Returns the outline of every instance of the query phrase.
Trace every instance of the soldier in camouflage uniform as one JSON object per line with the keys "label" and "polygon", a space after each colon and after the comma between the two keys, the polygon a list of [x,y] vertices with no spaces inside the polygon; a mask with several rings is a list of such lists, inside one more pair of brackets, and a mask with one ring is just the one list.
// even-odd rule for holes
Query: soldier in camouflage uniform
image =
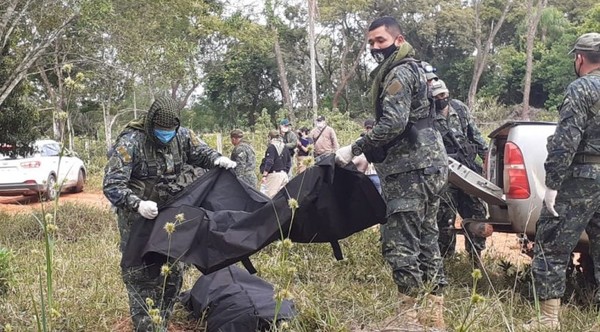
{"label": "soldier in camouflage uniform", "polygon": [[[534,254],[532,268],[537,296],[541,300],[540,305],[541,315],[533,319],[524,326],[525,330],[531,331],[541,329],[559,329],[560,325],[558,317],[561,299],[565,290],[565,275],[571,254],[584,230],[589,235],[590,251],[594,264],[596,281],[600,284],[600,209],[600,33],[587,33],[578,38],[572,51],[575,55],[574,62],[574,69],[578,78],[567,86],[566,95],[559,109],[559,120],[554,134],[548,138],[547,150],[548,154],[545,164],[546,176],[545,183],[547,187],[544,199],[544,208],[536,227]],[[600,294],[596,293],[597,301]]]}
{"label": "soldier in camouflage uniform", "polygon": [[[448,161],[440,134],[433,127],[433,114],[427,94],[427,84],[423,70],[417,61],[411,58],[414,53],[412,46],[404,39],[397,21],[391,17],[381,17],[372,22],[369,28],[368,39],[372,55],[379,64],[371,75],[373,79],[372,89],[376,121],[372,130],[349,147],[343,147],[336,152],[337,164],[344,164],[363,152],[369,161],[374,161],[376,170],[381,180],[382,194],[387,204],[387,223],[382,226],[382,254],[393,269],[393,277],[398,287],[398,316],[393,317],[382,331],[422,331],[424,327],[444,328],[442,287],[446,284],[438,243],[438,230],[436,216],[440,199],[439,194],[447,182]],[[383,160],[373,160],[374,150],[382,149],[387,153]],[[426,303],[425,308],[417,308],[417,303]],[[421,296],[425,296],[425,301],[416,300]]]}
{"label": "soldier in camouflage uniform", "polygon": [[230,132],[231,141],[234,146],[233,150],[232,150],[230,159],[237,163],[235,170],[236,175],[242,180],[251,185],[252,187],[257,188],[257,184],[258,182],[256,174],[256,157],[252,146],[243,139],[243,131],[236,129]]}
{"label": "soldier in camouflage uniform", "polygon": [[152,221],[158,214],[158,206],[166,201],[171,195],[170,188],[176,186],[177,176],[182,174],[186,167],[194,166],[204,168],[220,167],[229,168],[235,167],[235,162],[213,150],[195,136],[189,129],[180,127],[177,102],[169,97],[160,97],[153,103],[147,115],[129,123],[112,148],[106,168],[103,184],[104,194],[117,209],[118,225],[121,237],[120,249],[123,254],[121,262],[122,277],[128,292],[130,309],[135,331],[149,331],[166,330],[166,324],[182,282],[182,272],[180,264],[170,264],[171,269],[166,278],[161,275],[161,266],[157,264],[146,265],[140,257],[130,257],[129,252],[138,253],[144,248],[132,248],[133,243],[130,239],[130,232],[134,223],[146,223],[150,229],[154,226]]}
{"label": "soldier in camouflage uniform", "polygon": [[[466,105],[458,100],[449,98],[449,91],[443,81],[438,79],[432,82],[431,89],[435,102],[436,112],[435,126],[442,136],[448,155],[480,174],[482,168],[474,161],[478,155],[483,161],[487,150],[487,145],[480,132],[473,120]],[[456,235],[453,229],[457,213],[464,219],[469,218],[484,219],[487,213],[484,204],[477,198],[464,192],[450,183],[442,196],[437,216],[438,226],[440,231],[439,240],[440,251],[443,257],[452,257],[455,253]],[[474,257],[479,257],[480,253],[485,247],[486,237],[479,237],[467,232],[465,243],[466,250]]]}

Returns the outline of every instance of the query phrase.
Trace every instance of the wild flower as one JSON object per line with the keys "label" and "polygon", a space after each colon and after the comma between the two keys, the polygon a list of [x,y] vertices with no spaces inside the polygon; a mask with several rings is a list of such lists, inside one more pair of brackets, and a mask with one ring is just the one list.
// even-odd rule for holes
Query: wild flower
{"label": "wild flower", "polygon": [[288,198],[288,205],[290,209],[294,210],[298,209],[299,205],[298,201],[295,199],[294,198],[290,198],[289,200]]}
{"label": "wild flower", "polygon": [[54,225],[56,224],[51,223],[46,225],[46,229],[49,234],[55,234],[58,230],[58,226]]}
{"label": "wild flower", "polygon": [[151,308],[154,307],[154,303],[153,299],[149,298],[146,298],[145,300],[147,307]]}
{"label": "wild flower", "polygon": [[52,223],[53,223],[54,219],[54,218],[53,214],[49,213],[46,213],[45,217],[45,221],[47,224]]}
{"label": "wild flower", "polygon": [[474,304],[481,303],[485,301],[485,298],[479,294],[475,293],[476,294],[472,294],[471,299],[471,303]]}
{"label": "wild flower", "polygon": [[288,238],[287,238],[282,241],[283,248],[288,249],[288,250],[292,248],[293,246],[293,242]]}
{"label": "wild flower", "polygon": [[66,72],[66,73],[70,73],[73,67],[73,65],[68,63],[63,65],[62,70]]}
{"label": "wild flower", "polygon": [[166,232],[170,235],[171,234],[175,231],[176,225],[175,227],[175,223],[171,222],[167,222],[164,227],[163,227]]}
{"label": "wild flower", "polygon": [[306,167],[308,168],[313,166],[315,164],[315,160],[314,157],[310,156],[308,156],[302,160],[302,164]]}
{"label": "wild flower", "polygon": [[312,154],[314,151],[314,146],[313,144],[309,144],[307,147],[307,151],[309,155],[313,155]]}
{"label": "wild flower", "polygon": [[11,324],[8,324],[4,325],[4,331],[7,332],[12,332],[13,330],[12,326]]}
{"label": "wild flower", "polygon": [[159,315],[154,315],[156,316],[152,316],[152,318],[153,324],[157,325],[161,325],[162,323],[163,318]]}
{"label": "wild flower", "polygon": [[170,274],[171,270],[168,264],[163,264],[161,268],[161,275],[166,276]]}
{"label": "wild flower", "polygon": [[293,299],[294,296],[293,295],[287,288],[282,288],[284,289],[279,289],[275,294],[275,300],[278,302],[280,302],[284,300],[285,299]]}
{"label": "wild flower", "polygon": [[474,280],[480,280],[482,277],[482,273],[480,269],[474,269],[471,275]]}
{"label": "wild flower", "polygon": [[82,72],[78,72],[75,77],[76,81],[82,81],[85,77],[83,73]]}
{"label": "wild flower", "polygon": [[176,223],[177,222],[183,222],[185,219],[185,217],[183,213],[180,213],[175,216]]}
{"label": "wild flower", "polygon": [[290,328],[289,323],[287,322],[281,322],[279,326],[281,330],[286,330]]}

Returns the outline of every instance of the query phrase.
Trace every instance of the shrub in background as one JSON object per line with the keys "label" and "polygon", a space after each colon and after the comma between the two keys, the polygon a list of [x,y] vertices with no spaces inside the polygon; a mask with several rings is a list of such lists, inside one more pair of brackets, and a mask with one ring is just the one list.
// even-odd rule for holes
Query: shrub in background
{"label": "shrub in background", "polygon": [[0,247],[0,295],[6,294],[10,288],[13,281],[14,275],[14,270],[12,265],[13,255],[12,251],[2,247]]}

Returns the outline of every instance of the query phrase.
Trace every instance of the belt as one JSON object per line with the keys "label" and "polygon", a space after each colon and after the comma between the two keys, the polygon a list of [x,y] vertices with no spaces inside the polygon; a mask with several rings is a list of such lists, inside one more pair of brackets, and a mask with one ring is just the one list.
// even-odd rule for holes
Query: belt
{"label": "belt", "polygon": [[268,174],[281,172],[286,173],[286,171],[284,170],[279,170],[277,171],[271,171],[267,173],[270,173]]}
{"label": "belt", "polygon": [[577,154],[573,159],[573,163],[582,164],[600,164],[600,155],[591,155]]}

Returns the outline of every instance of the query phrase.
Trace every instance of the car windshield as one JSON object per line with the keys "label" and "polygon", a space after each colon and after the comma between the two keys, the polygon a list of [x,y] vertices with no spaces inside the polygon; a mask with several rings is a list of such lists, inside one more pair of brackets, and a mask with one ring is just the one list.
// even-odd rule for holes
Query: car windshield
{"label": "car windshield", "polygon": [[42,156],[59,156],[60,154],[61,148],[60,150],[60,145],[55,143],[48,143],[50,144],[45,144],[41,147],[40,152]]}

